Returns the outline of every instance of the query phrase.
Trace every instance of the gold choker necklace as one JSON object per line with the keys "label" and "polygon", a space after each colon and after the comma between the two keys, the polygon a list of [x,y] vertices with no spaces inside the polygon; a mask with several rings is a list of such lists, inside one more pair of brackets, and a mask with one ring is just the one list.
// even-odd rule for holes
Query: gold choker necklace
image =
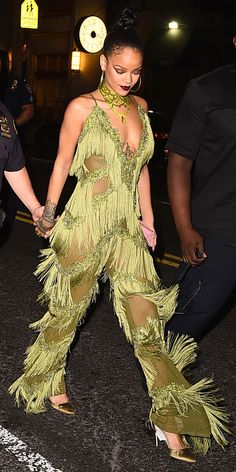
{"label": "gold choker necklace", "polygon": [[[125,123],[126,119],[126,115],[127,115],[130,109],[130,101],[129,96],[121,96],[115,92],[108,88],[104,80],[103,80],[101,84],[98,86],[99,90],[105,101],[109,106],[114,113],[121,118],[122,123]],[[114,106],[119,108],[123,106],[126,110],[122,112],[115,110]]]}

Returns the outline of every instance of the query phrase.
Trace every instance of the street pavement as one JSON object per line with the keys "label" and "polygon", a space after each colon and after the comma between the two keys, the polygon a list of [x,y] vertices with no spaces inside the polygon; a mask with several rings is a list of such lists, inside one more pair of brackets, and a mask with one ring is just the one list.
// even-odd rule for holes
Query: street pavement
{"label": "street pavement", "polygon": [[[197,465],[188,465],[169,458],[165,444],[156,449],[153,433],[147,430],[145,424],[150,408],[150,403],[139,367],[133,355],[133,349],[127,342],[115,316],[109,296],[109,285],[101,286],[101,294],[91,308],[83,325],[78,332],[69,357],[67,380],[69,395],[76,409],[76,417],[64,415],[48,407],[47,412],[38,415],[26,414],[22,408],[17,408],[6,389],[21,374],[24,352],[35,336],[27,325],[43,316],[44,309],[36,300],[41,288],[33,273],[38,262],[38,255],[45,242],[35,236],[27,211],[20,205],[14,229],[7,243],[0,248],[1,339],[0,360],[1,383],[0,388],[0,472],[44,471],[49,472],[178,472],[194,467],[195,472],[236,472],[235,437],[225,452],[214,444],[206,457],[198,459]],[[231,308],[218,323],[200,343],[198,361],[190,374],[192,381],[214,374],[215,384],[219,386],[232,417],[232,428],[235,424],[235,414],[234,409],[236,385],[235,361],[236,357],[235,331],[236,302],[232,296]],[[172,283],[179,260],[178,243],[166,195],[164,169],[156,169],[152,176],[154,206],[159,234],[159,251],[154,258],[159,260],[158,271],[166,284]],[[31,167],[31,173],[36,189],[41,196],[46,189],[45,178],[43,185],[36,179],[35,162]],[[69,183],[65,191],[65,200],[73,184]]]}

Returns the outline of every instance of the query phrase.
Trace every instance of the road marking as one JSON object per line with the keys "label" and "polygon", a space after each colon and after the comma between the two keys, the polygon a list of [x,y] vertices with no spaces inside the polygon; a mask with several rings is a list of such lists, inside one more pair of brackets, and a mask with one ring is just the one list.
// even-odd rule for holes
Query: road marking
{"label": "road marking", "polygon": [[31,214],[30,214],[27,212],[22,211],[18,210],[17,209],[17,214],[25,216],[29,218],[31,218]]}
{"label": "road marking", "polygon": [[178,268],[180,264],[175,262],[173,262],[163,258],[164,259],[157,258],[157,260],[160,264],[167,265],[173,267]]}
{"label": "road marking", "polygon": [[63,472],[59,469],[55,469],[44,457],[37,453],[34,453],[31,448],[30,448],[22,441],[17,437],[4,428],[0,424],[0,444],[4,445],[6,451],[12,453],[17,458],[20,463],[25,463],[27,467],[30,471],[37,472]]}
{"label": "road marking", "polygon": [[[181,257],[168,253],[164,253],[164,258],[160,259],[161,258],[157,258],[157,260],[160,264],[167,265],[171,267],[173,267],[178,268],[180,264],[176,262],[170,261],[169,262],[168,258],[171,259],[181,262],[182,261]],[[31,214],[21,211],[18,210],[17,213],[16,220],[24,222],[32,225],[34,224],[32,220],[31,219]],[[27,217],[27,218],[22,217],[24,216]],[[30,219],[26,219],[29,218],[30,218]]]}
{"label": "road marking", "polygon": [[20,221],[33,225],[34,224],[33,221],[25,218],[19,217],[21,216],[16,216],[16,220]]}
{"label": "road marking", "polygon": [[177,260],[181,262],[182,260],[183,259],[179,256],[174,255],[169,253],[164,253],[164,257],[166,257],[172,259]]}

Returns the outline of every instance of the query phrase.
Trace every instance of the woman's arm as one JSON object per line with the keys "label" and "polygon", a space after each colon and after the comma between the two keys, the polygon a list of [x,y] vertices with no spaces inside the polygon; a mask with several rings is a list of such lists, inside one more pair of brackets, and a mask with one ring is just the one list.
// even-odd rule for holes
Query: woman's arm
{"label": "woman's arm", "polygon": [[[142,169],[140,175],[138,183],[138,189],[140,209],[142,218],[142,222],[150,228],[154,228],[154,219],[151,200],[150,180],[148,168],[146,164]],[[134,96],[135,102],[142,106],[146,113],[148,112],[148,106],[147,102],[143,98],[138,96]]]}
{"label": "woman's arm", "polygon": [[142,222],[150,228],[154,228],[154,218],[151,199],[150,181],[149,172],[147,165],[145,165],[142,169],[140,175],[138,183],[138,189],[140,209],[142,218]]}
{"label": "woman's arm", "polygon": [[66,110],[60,132],[58,152],[50,179],[46,201],[42,219],[37,222],[37,225],[42,235],[52,228],[54,224],[54,219],[57,205],[68,175],[74,155],[75,149],[83,124],[85,118],[86,110],[85,106],[83,104],[85,99],[80,97],[81,98],[74,99],[68,106]]}

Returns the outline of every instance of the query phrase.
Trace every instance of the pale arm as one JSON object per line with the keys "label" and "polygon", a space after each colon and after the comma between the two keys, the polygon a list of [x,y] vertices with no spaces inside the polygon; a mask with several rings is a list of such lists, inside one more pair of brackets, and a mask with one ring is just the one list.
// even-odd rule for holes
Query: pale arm
{"label": "pale arm", "polygon": [[153,228],[154,228],[154,218],[151,200],[151,195],[150,182],[149,171],[147,165],[145,165],[142,169],[140,175],[138,183],[138,189],[140,209],[143,223],[147,225],[148,227]]}
{"label": "pale arm", "polygon": [[14,120],[16,125],[17,126],[19,127],[27,123],[34,115],[34,105],[32,104],[25,104],[27,105],[22,105],[22,110],[19,116]]}
{"label": "pale arm", "polygon": [[7,180],[14,191],[19,198],[28,209],[33,214],[35,209],[40,207],[40,204],[36,196],[32,187],[31,182],[29,178],[28,173],[24,166],[21,170],[17,171],[5,171],[4,173]]}

